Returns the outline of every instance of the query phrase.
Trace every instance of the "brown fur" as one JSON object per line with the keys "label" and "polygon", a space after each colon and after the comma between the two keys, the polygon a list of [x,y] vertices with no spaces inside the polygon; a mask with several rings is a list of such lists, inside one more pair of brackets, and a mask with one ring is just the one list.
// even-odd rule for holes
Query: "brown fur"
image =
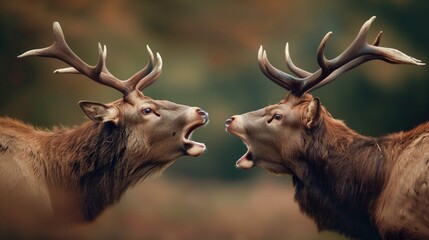
{"label": "brown fur", "polygon": [[[334,119],[322,106],[317,116],[307,116],[308,107],[314,99],[310,94],[300,97],[289,95],[277,105],[272,105],[264,109],[265,114],[260,110],[250,113],[234,116],[227,126],[227,130],[243,139],[251,153],[251,159],[255,164],[276,173],[291,174],[296,192],[295,199],[304,213],[314,219],[320,230],[326,229],[340,232],[350,237],[360,239],[429,239],[429,121],[411,130],[377,138],[363,136],[350,129],[341,121]],[[259,119],[269,119],[274,112],[283,114],[283,118],[276,123],[267,124]],[[305,126],[310,120],[315,122],[309,128]],[[264,136],[265,131],[270,135]]]}
{"label": "brown fur", "polygon": [[[122,126],[116,126],[111,123],[98,123],[88,122],[76,128],[50,131],[40,131],[19,121],[0,117],[0,140],[5,153],[11,155],[14,159],[0,159],[4,161],[12,161],[18,158],[25,159],[19,163],[22,168],[27,167],[32,170],[27,174],[38,180],[40,186],[46,186],[54,212],[62,219],[67,219],[73,221],[92,220],[104,209],[117,201],[126,189],[147,177],[161,170],[168,165],[170,161],[149,160],[139,162],[126,159],[128,136],[126,128]],[[146,146],[141,146],[143,152]],[[140,157],[145,159],[144,154]]]}

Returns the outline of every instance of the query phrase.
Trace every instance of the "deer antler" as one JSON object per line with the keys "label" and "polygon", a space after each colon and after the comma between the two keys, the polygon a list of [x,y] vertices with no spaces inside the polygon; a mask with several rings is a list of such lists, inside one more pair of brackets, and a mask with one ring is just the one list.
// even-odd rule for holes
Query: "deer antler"
{"label": "deer antler", "polygon": [[291,72],[299,77],[296,77],[281,71],[271,65],[267,58],[266,52],[261,45],[258,54],[258,60],[261,71],[271,80],[282,87],[290,91],[296,96],[300,96],[323,86],[327,84],[343,73],[365,62],[377,59],[394,64],[403,64],[426,65],[419,60],[409,56],[395,49],[378,46],[381,40],[382,31],[378,34],[373,44],[368,44],[366,40],[369,29],[376,17],[374,16],[363,24],[357,36],[347,49],[334,59],[328,60],[324,55],[324,49],[329,38],[332,32],[328,32],[320,43],[317,53],[317,61],[320,69],[315,72],[311,73],[301,69],[294,65],[289,54],[289,46],[287,42],[285,52],[287,66]]}
{"label": "deer antler", "polygon": [[160,75],[162,70],[162,59],[158,52],[156,55],[158,61],[154,67],[154,56],[148,45],[147,50],[149,54],[149,61],[145,67],[127,80],[120,80],[109,72],[106,66],[107,49],[105,45],[102,49],[100,42],[98,45],[99,53],[99,58],[98,63],[94,66],[90,66],[78,57],[70,48],[66,42],[63,32],[59,23],[57,22],[53,22],[54,42],[51,46],[45,48],[30,50],[18,56],[20,58],[30,56],[35,56],[55,58],[66,63],[72,67],[54,70],[54,73],[63,73],[82,74],[99,83],[113,88],[121,92],[125,97],[135,90],[142,90],[156,81]]}

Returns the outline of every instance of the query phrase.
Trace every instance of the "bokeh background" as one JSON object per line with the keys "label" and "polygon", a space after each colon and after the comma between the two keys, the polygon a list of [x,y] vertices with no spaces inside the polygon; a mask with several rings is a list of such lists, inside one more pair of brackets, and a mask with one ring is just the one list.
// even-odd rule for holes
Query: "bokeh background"
{"label": "bokeh background", "polygon": [[[429,32],[426,24],[429,20],[429,0],[365,0],[355,1],[327,0],[317,1],[301,0],[231,1],[227,0],[209,1],[183,0],[167,1],[109,0],[101,1],[79,0],[16,0],[0,2],[0,115],[14,117],[44,128],[49,128],[57,125],[74,126],[86,120],[76,103],[81,99],[110,103],[121,96],[113,90],[99,85],[79,75],[53,75],[52,70],[65,66],[57,60],[37,58],[17,60],[16,56],[29,49],[49,46],[52,41],[52,21],[60,21],[70,46],[86,63],[95,64],[98,58],[97,43],[107,44],[108,50],[107,64],[110,71],[124,80],[143,67],[147,62],[146,44],[162,55],[164,61],[163,74],[159,80],[144,93],[156,99],[165,99],[184,104],[201,106],[210,113],[210,124],[194,133],[194,139],[205,142],[209,150],[199,158],[181,157],[162,175],[143,183],[128,191],[119,204],[109,209],[93,223],[38,237],[68,239],[158,239],[162,240],[189,239],[345,239],[332,232],[318,232],[313,222],[301,213],[293,198],[293,188],[289,176],[273,176],[260,169],[253,169],[245,172],[235,168],[235,162],[246,150],[240,140],[224,132],[224,121],[231,115],[261,108],[278,101],[287,93],[262,75],[257,64],[257,50],[263,43],[273,64],[284,70],[284,48],[286,41],[290,43],[292,57],[297,65],[312,72],[317,68],[315,53],[319,43],[326,32],[334,31],[326,50],[327,58],[335,57],[352,41],[361,25],[373,15],[377,16],[369,35],[370,43],[380,29],[384,31],[382,46],[394,47],[425,62],[429,60]],[[330,85],[314,92],[335,117],[343,120],[352,128],[363,134],[377,136],[411,128],[429,119],[429,73],[427,67],[389,65],[383,62],[370,62],[348,73]]]}

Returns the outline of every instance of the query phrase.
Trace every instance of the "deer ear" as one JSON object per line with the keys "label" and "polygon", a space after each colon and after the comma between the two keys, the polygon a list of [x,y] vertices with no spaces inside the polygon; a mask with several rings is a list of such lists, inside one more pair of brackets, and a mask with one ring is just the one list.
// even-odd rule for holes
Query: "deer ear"
{"label": "deer ear", "polygon": [[304,120],[306,127],[309,129],[313,128],[318,123],[320,118],[320,114],[321,104],[319,98],[314,98],[308,105],[305,111]]}
{"label": "deer ear", "polygon": [[112,122],[116,124],[118,123],[119,117],[118,111],[114,107],[105,105],[100,103],[93,102],[87,101],[81,101],[80,100],[79,105],[85,114],[92,120],[99,123],[104,122]]}

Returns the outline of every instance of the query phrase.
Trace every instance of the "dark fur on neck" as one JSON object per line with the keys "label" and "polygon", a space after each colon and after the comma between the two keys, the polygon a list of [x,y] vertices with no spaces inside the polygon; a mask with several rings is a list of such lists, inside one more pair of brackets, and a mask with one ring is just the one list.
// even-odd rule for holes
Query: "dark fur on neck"
{"label": "dark fur on neck", "polygon": [[[55,176],[51,176],[47,178],[51,188],[55,190],[69,189],[73,193],[65,192],[70,195],[74,193],[78,196],[76,200],[79,208],[81,209],[80,218],[86,221],[92,220],[97,216],[108,206],[118,201],[125,191],[130,187],[143,180],[149,176],[165,168],[168,162],[164,161],[158,161],[147,159],[126,159],[127,145],[128,138],[125,126],[117,126],[111,123],[98,123],[88,122],[79,127],[70,130],[56,131],[47,143],[47,152],[51,153],[49,167],[58,169],[49,172],[58,174]],[[60,206],[58,211],[62,211]],[[140,147],[144,149],[145,145]]]}
{"label": "dark fur on neck", "polygon": [[363,137],[345,126],[341,121],[334,120],[328,114],[323,114],[323,120],[320,126],[313,130],[306,142],[306,151],[302,157],[305,175],[304,177],[293,176],[293,182],[296,189],[295,199],[299,203],[301,210],[315,220],[320,230],[327,229],[338,231],[350,237],[356,237],[366,239],[376,239],[380,238],[371,214],[376,200],[379,196],[384,186],[387,177],[386,158],[383,148],[383,140],[374,138]]}

